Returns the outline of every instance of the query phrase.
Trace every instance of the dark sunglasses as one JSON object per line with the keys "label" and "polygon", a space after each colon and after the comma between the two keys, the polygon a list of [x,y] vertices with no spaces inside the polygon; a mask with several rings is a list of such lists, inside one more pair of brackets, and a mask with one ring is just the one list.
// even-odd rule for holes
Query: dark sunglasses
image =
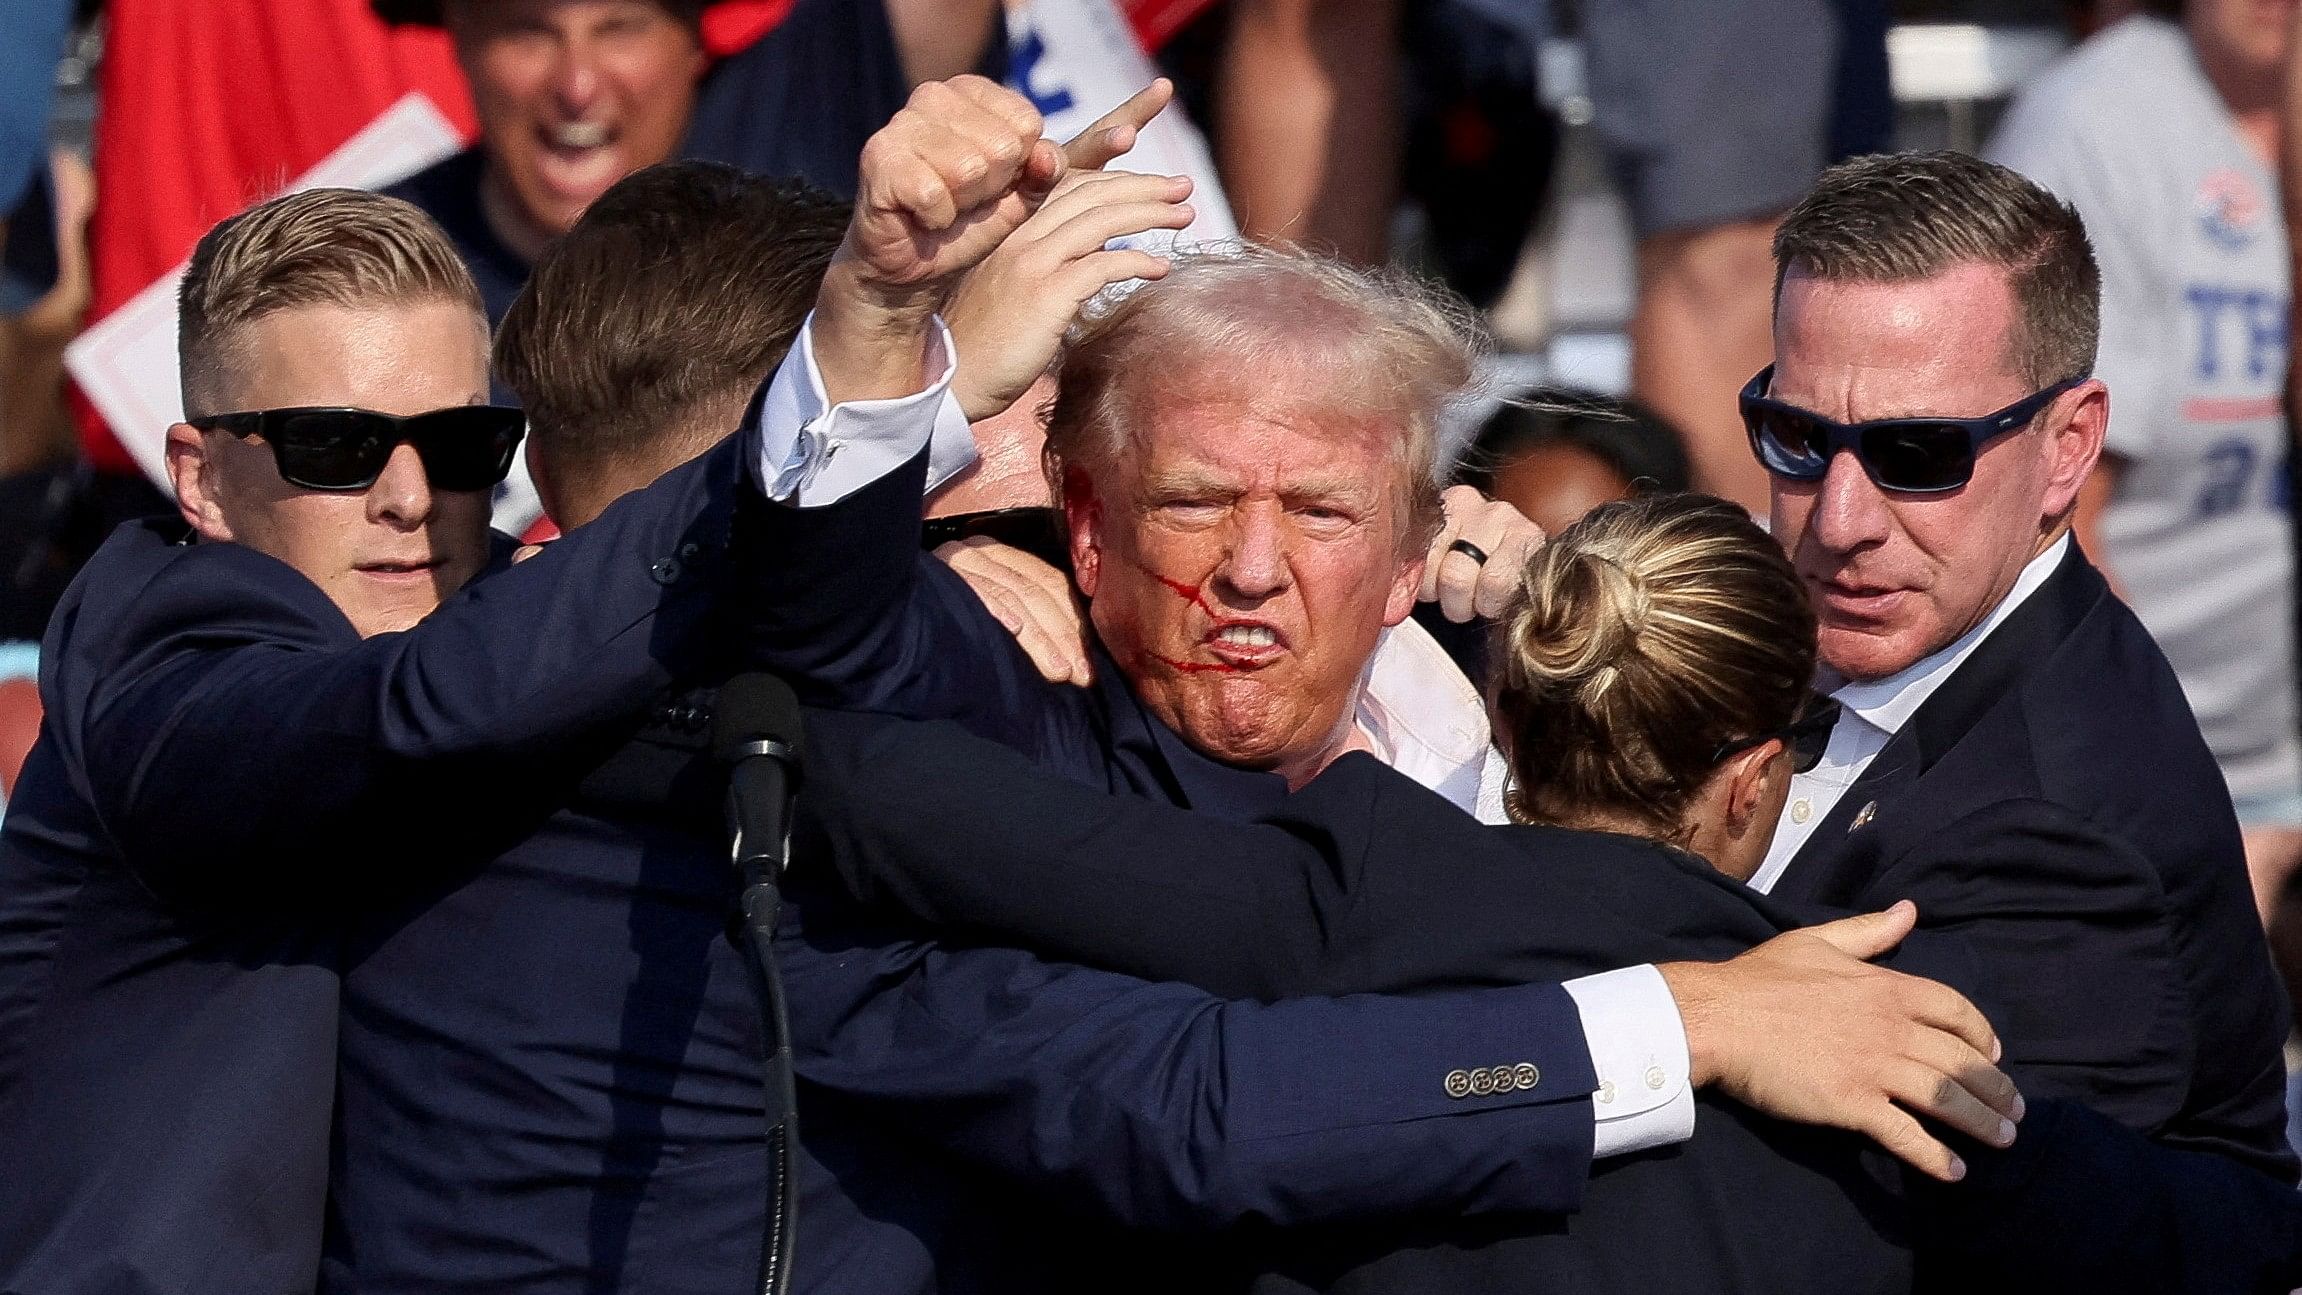
{"label": "dark sunglasses", "polygon": [[1061,570],[1069,570],[1070,561],[1056,508],[1042,505],[1013,507],[930,518],[923,523],[922,549],[930,551],[950,541],[982,536],[1038,557]]}
{"label": "dark sunglasses", "polygon": [[1813,481],[1824,478],[1836,453],[1850,451],[1879,489],[1908,493],[1938,493],[1958,489],[1970,481],[1980,447],[1996,437],[2020,430],[2056,398],[2087,380],[2086,375],[2072,377],[1980,418],[1899,418],[1844,424],[1766,396],[1775,367],[1770,365],[1751,380],[1738,399],[1755,457],[1773,474],[1790,480]]}
{"label": "dark sunglasses", "polygon": [[1721,745],[1713,757],[1713,764],[1722,763],[1733,756],[1772,740],[1782,740],[1791,754],[1793,772],[1807,773],[1817,766],[1825,753],[1832,730],[1841,713],[1842,706],[1835,698],[1811,693],[1795,719],[1783,728],[1729,741]]}
{"label": "dark sunglasses", "polygon": [[487,491],[504,480],[525,430],[525,414],[517,408],[467,404],[404,417],[348,407],[301,407],[226,413],[191,420],[191,425],[204,430],[221,430],[243,439],[258,435],[272,448],[278,472],[289,484],[310,490],[351,491],[373,486],[397,445],[404,441],[415,447],[432,488],[444,491]]}

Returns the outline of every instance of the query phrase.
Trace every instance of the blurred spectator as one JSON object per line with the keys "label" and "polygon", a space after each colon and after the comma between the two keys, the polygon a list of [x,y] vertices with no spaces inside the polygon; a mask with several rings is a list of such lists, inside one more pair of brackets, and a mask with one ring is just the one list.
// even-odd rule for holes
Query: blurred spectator
{"label": "blurred spectator", "polygon": [[1507,281],[1548,181],[1558,128],[1536,95],[1535,60],[1549,18],[1546,0],[1167,0],[1125,0],[1139,33],[1183,88],[1183,98],[1211,129],[1227,193],[1248,236],[1327,250],[1364,265],[1385,260],[1402,188],[1430,222],[1429,252],[1452,285],[1479,305],[1494,300]]}
{"label": "blurred spectator", "polygon": [[2274,174],[2291,8],[2238,0],[2192,0],[2178,16],[2138,14],[2089,39],[2012,104],[1990,152],[2072,202],[2085,219],[2102,274],[2102,338],[2096,371],[2115,391],[2105,453],[2077,507],[2078,533],[2164,648],[2228,783],[2243,827],[2258,901],[2267,913],[2302,859],[2302,740],[2297,740],[2292,533],[2288,483],[2289,429],[2280,404],[2287,357],[2290,269]]}
{"label": "blurred spectator", "polygon": [[[59,149],[32,192],[42,197],[36,214],[11,221],[6,237],[10,261],[16,260],[21,243],[35,242],[46,268],[33,275],[49,284],[29,306],[0,320],[0,641],[39,639],[50,611],[83,556],[119,518],[111,516],[84,466],[74,460],[74,428],[65,401],[63,352],[84,321],[90,294],[86,226],[93,199],[92,176],[77,155]],[[138,502],[158,499],[140,477],[128,479]],[[6,281],[12,289],[19,281],[12,273]]]}
{"label": "blurred spectator", "polygon": [[64,52],[74,7],[70,0],[18,0],[7,8],[8,24],[0,36],[0,213],[13,213],[45,167],[49,146],[48,132],[57,66]]}
{"label": "blurred spectator", "polygon": [[[10,24],[0,36],[0,641],[36,638],[45,619],[46,601],[31,589],[45,583],[40,557],[43,506],[60,465],[71,458],[72,434],[62,406],[62,348],[79,327],[88,299],[84,228],[92,196],[86,165],[69,153],[49,151],[49,132],[57,68],[65,49],[74,7],[68,0],[28,0],[9,9]],[[0,695],[0,801],[23,753],[14,741],[19,701]]]}
{"label": "blurred spectator", "polygon": [[63,351],[84,323],[90,296],[87,225],[94,201],[94,179],[86,162],[76,153],[59,148],[50,157],[7,230],[0,274],[0,367],[0,478],[53,465],[73,457],[74,429],[64,399]]}
{"label": "blurred spectator", "polygon": [[1232,0],[1229,33],[1212,108],[1221,173],[1244,232],[1251,238],[1285,240],[1338,253],[1364,265],[1384,260],[1399,178],[1402,125],[1398,50],[1402,0]]}
{"label": "blurred spectator", "polygon": [[37,646],[22,642],[0,642],[0,815],[4,815],[7,800],[13,792],[22,764],[36,737],[42,713],[37,688]]}
{"label": "blurred spectator", "polygon": [[1690,469],[1681,434],[1652,410],[1634,400],[1618,400],[1587,392],[1540,387],[1515,396],[1486,420],[1457,471],[1457,479],[1511,504],[1554,536],[1597,505],[1648,491],[1679,493],[1690,489]]}
{"label": "blurred spectator", "polygon": [[391,189],[430,213],[459,245],[481,289],[491,321],[500,320],[541,248],[571,225],[590,201],[635,169],[678,156],[729,162],[754,173],[798,176],[844,195],[853,193],[861,145],[902,106],[914,83],[954,75],[1003,56],[997,0],[798,0],[772,31],[709,70],[700,26],[705,0],[373,0],[387,22],[446,26],[472,89],[481,142]]}
{"label": "blurred spectator", "polygon": [[1422,211],[1427,227],[1427,256],[1451,286],[1482,308],[1491,307],[1507,288],[1548,190],[1560,140],[1559,120],[1538,97],[1537,62],[1547,19],[1541,4],[1523,0],[1436,0],[1411,7],[1404,30],[1407,150],[1403,181],[1408,197]]}
{"label": "blurred spectator", "polygon": [[1637,302],[1631,323],[1633,392],[1688,433],[1696,486],[1765,513],[1767,478],[1750,456],[1734,395],[1771,358],[1772,231],[1779,217],[1832,160],[1889,147],[1893,111],[1885,55],[1885,0],[1602,0],[1580,6],[1597,130],[1628,204],[1637,238]]}

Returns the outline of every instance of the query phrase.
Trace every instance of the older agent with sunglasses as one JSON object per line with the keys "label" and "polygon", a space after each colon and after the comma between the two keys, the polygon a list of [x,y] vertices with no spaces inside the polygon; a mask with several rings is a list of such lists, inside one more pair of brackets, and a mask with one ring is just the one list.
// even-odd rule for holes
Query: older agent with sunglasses
{"label": "older agent with sunglasses", "polygon": [[2083,935],[2055,948],[2051,976],[2013,973],[2034,950],[1983,947],[1983,968],[2005,971],[2013,989],[1995,1020],[2011,1051],[2047,1048],[2061,1065],[2024,1085],[2032,1096],[2064,1090],[2073,1074],[2117,1075],[2078,1092],[2124,1122],[2181,1144],[2220,1150],[2293,1180],[2281,1089],[2285,1013],[2255,916],[2231,800],[2171,670],[2143,627],[2109,589],[2071,537],[2072,510],[2101,452],[2112,393],[2090,376],[2098,337],[2099,275],[2078,214],[2014,172],[1967,156],[1939,153],[1862,158],[1829,172],[1778,231],[1777,361],[1741,398],[1754,452],[1773,478],[1773,527],[1814,600],[1826,684],[1843,708],[1819,765],[1795,776],[1779,832],[1751,885],[1783,898],[1872,907],[1946,884],[1999,904],[2089,916]]}

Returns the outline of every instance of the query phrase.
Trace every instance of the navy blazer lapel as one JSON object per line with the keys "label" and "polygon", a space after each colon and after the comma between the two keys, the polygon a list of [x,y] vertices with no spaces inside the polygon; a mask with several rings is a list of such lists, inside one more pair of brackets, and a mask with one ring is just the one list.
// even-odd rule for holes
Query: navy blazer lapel
{"label": "navy blazer lapel", "polygon": [[2074,544],[2038,592],[2002,622],[1919,708],[1850,787],[1793,858],[1772,894],[1795,901],[1841,904],[1852,902],[1875,873],[1877,861],[1864,830],[1873,815],[1887,811],[2036,666],[2056,651],[2107,592],[2107,585]]}

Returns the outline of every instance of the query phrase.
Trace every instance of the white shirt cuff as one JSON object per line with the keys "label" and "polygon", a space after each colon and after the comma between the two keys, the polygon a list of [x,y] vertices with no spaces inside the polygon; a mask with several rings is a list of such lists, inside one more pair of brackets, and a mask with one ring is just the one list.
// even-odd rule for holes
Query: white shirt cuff
{"label": "white shirt cuff", "polygon": [[975,461],[976,451],[971,431],[949,385],[958,360],[950,334],[940,319],[935,320],[927,357],[928,370],[937,376],[921,391],[908,396],[830,405],[812,349],[812,313],[759,403],[758,457],[753,466],[763,495],[806,508],[832,504],[910,461],[924,448],[928,449],[930,493]]}
{"label": "white shirt cuff", "polygon": [[1695,1110],[1684,1024],[1667,984],[1653,965],[1641,965],[1564,982],[1581,1017],[1599,1085],[1593,1096],[1595,1159],[1684,1142],[1694,1134]]}

